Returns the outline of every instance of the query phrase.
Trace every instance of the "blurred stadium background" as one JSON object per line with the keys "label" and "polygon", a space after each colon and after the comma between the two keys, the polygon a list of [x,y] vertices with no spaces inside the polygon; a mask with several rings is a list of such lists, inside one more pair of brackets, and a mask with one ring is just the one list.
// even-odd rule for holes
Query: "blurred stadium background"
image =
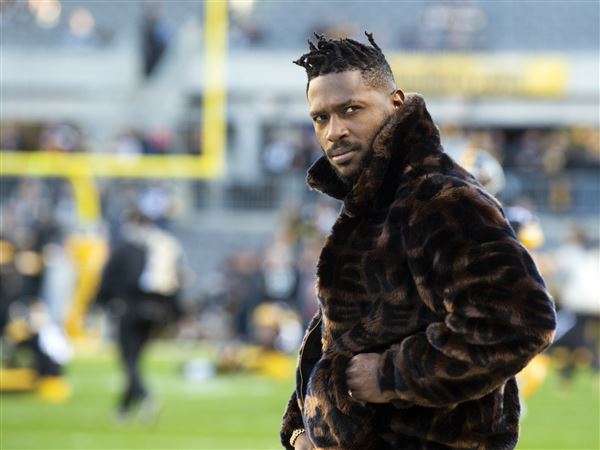
{"label": "blurred stadium background", "polygon": [[[340,206],[308,191],[304,184],[305,170],[320,153],[307,114],[304,71],[290,63],[303,53],[312,31],[361,39],[363,30],[371,31],[388,57],[403,91],[424,93],[448,151],[482,178],[505,204],[522,241],[533,251],[560,308],[558,340],[520,379],[526,406],[519,449],[600,449],[599,361],[599,215],[600,211],[599,6],[598,1],[422,1],[372,2],[231,1],[227,2],[165,1],[2,0],[0,4],[0,195],[1,203],[0,258],[2,350],[0,381],[0,448],[5,449],[217,449],[277,449],[279,419],[293,386],[294,357],[304,325],[317,306],[312,289],[316,257]],[[142,362],[153,392],[162,405],[161,414],[150,422],[139,416],[125,423],[116,420],[113,410],[124,380],[110,338],[114,332],[110,319],[93,304],[102,269],[132,212],[140,212],[177,238],[184,250],[183,317],[161,330]],[[49,334],[55,337],[41,347],[60,369],[50,377],[39,371],[40,345]]]}

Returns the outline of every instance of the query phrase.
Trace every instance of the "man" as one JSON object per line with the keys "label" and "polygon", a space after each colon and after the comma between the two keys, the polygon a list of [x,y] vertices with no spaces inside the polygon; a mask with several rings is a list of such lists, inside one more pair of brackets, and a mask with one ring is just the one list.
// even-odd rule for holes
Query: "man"
{"label": "man", "polygon": [[107,307],[115,324],[117,341],[123,366],[127,379],[127,384],[120,397],[117,413],[117,419],[122,422],[130,418],[135,408],[139,406],[144,420],[149,421],[154,420],[158,411],[158,404],[153,401],[143,380],[140,368],[140,358],[154,330],[163,327],[180,316],[181,311],[177,301],[181,291],[182,275],[182,249],[177,239],[169,233],[155,225],[145,213],[134,212],[124,227],[123,239],[112,252],[104,269],[96,300],[98,304]]}
{"label": "man", "polygon": [[390,67],[370,33],[368,46],[349,39],[333,41],[321,36],[297,62],[308,74],[307,95],[315,132],[325,155],[309,169],[308,184],[314,189],[343,201],[343,208],[322,250],[317,269],[320,309],[309,326],[299,354],[296,387],[283,418],[281,437],[285,448],[354,449],[508,449],[516,446],[519,424],[519,401],[514,375],[551,343],[555,326],[555,309],[534,263],[509,226],[497,201],[483,190],[476,180],[442,151],[439,134],[420,95],[405,95],[396,87]]}

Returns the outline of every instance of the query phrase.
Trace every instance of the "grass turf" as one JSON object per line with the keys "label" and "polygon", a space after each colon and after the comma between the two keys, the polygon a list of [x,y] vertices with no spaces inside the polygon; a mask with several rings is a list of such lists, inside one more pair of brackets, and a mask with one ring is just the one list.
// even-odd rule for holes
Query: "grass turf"
{"label": "grass turf", "polygon": [[[250,375],[235,375],[221,376],[205,381],[188,381],[183,378],[178,368],[193,352],[156,345],[151,348],[145,363],[150,387],[163,406],[159,419],[155,425],[149,426],[136,421],[119,425],[115,419],[113,407],[122,382],[115,356],[111,351],[76,359],[69,368],[69,377],[74,389],[74,396],[64,405],[45,404],[32,394],[7,394],[0,396],[0,446],[1,450],[18,449],[279,449],[278,431],[281,414],[293,386],[293,380],[277,381]],[[588,372],[580,372],[568,390],[561,386],[557,377],[552,374],[527,405],[527,413],[522,423],[522,435],[518,449],[600,449],[598,379]]]}

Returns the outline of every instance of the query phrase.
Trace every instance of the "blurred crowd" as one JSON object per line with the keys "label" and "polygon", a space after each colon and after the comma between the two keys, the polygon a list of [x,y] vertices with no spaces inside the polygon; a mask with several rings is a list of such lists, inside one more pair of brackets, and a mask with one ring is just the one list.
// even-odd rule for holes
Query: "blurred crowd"
{"label": "blurred crowd", "polygon": [[[264,320],[252,315],[261,304],[268,303],[283,311],[293,311],[298,321],[306,325],[317,309],[317,301],[314,289],[316,266],[319,253],[330,228],[336,219],[338,207],[326,201],[314,201],[301,208],[288,211],[279,229],[272,239],[259,249],[249,247],[225,256],[218,268],[213,272],[204,276],[200,289],[200,297],[196,306],[200,315],[207,310],[213,317],[220,314],[219,331],[212,327],[196,329],[198,336],[217,336],[254,341],[256,332],[254,320]],[[293,338],[281,336],[281,350],[292,351],[298,343],[299,336],[297,328]],[[220,324],[227,323],[227,327]]]}
{"label": "blurred crowd", "polygon": [[[578,127],[555,129],[478,129],[446,126],[441,129],[447,150],[459,147],[471,146],[484,149],[500,161],[504,168],[552,175],[568,169],[600,169],[600,131],[594,128]],[[309,124],[282,126],[266,126],[263,131],[261,165],[265,173],[274,175],[302,171],[322,154]],[[0,128],[0,149],[6,151],[50,151],[67,152],[90,151],[91,146],[83,131],[74,124],[66,122],[50,123],[3,123]],[[172,130],[167,127],[155,126],[146,130],[134,129],[123,130],[115,135],[107,151],[122,155],[163,154],[197,151],[199,130],[195,128],[190,131],[190,142],[179,143],[185,148],[179,149]]]}
{"label": "blurred crowd", "polygon": [[74,124],[61,122],[49,124],[47,123],[3,123],[0,127],[0,149],[7,151],[47,151],[70,152],[85,151],[84,137],[82,131]]}
{"label": "blurred crowd", "polygon": [[[451,153],[467,148],[483,149],[500,162],[504,169],[508,169],[552,175],[571,169],[600,169],[600,129],[581,127],[550,129],[537,129],[467,128],[449,125],[442,127],[441,131],[445,149]],[[264,170],[272,174],[283,174],[302,170],[319,156],[321,152],[315,139],[312,129],[306,125],[291,125],[275,129],[267,128],[264,133],[264,141],[262,161]]]}
{"label": "blurred crowd", "polygon": [[263,133],[263,137],[264,143],[261,158],[261,167],[265,173],[274,176],[283,175],[291,173],[303,172],[317,159],[323,154],[316,140],[313,129],[310,125],[304,125],[302,126],[266,127]]}
{"label": "blurred crowd", "polygon": [[[486,31],[488,20],[486,13],[477,1],[449,2],[445,1],[424,2],[416,13],[416,18],[410,26],[402,27],[400,33],[389,38],[389,45],[411,51],[438,51],[442,50],[451,51],[476,50],[484,49],[488,46]],[[358,23],[350,21],[332,26],[318,22],[307,29],[307,35],[311,35],[313,31],[333,37],[342,37],[359,35],[363,32]]]}
{"label": "blurred crowd", "polygon": [[[38,345],[39,353],[59,366],[68,362],[68,341],[86,335],[86,315],[94,305],[106,262],[118,251],[119,245],[131,237],[131,227],[143,218],[145,232],[137,235],[150,235],[155,242],[177,242],[183,252],[191,245],[202,247],[202,242],[184,242],[171,231],[171,224],[178,210],[175,192],[166,184],[126,182],[107,183],[102,190],[104,227],[83,226],[78,219],[69,185],[59,180],[47,181],[21,179],[2,182],[2,224],[0,269],[1,301],[0,327],[4,330],[3,345],[15,349],[26,344],[31,336],[42,335],[43,326],[52,325],[53,344]],[[175,328],[167,335],[191,342],[211,342],[222,347],[220,368],[224,370],[241,370],[245,364],[235,359],[242,353],[232,350],[228,343],[239,349],[251,344],[282,355],[297,348],[304,327],[318,306],[314,287],[316,266],[320,250],[338,213],[339,205],[331,201],[311,196],[299,207],[288,211],[273,237],[261,248],[252,245],[230,254],[222,254],[221,263],[210,273],[194,274],[202,280],[193,291],[185,291],[186,280],[195,277],[184,259],[160,257],[157,261],[178,260],[178,273],[182,274],[177,288],[180,317]],[[574,228],[563,243],[553,247],[545,246],[542,229],[534,212],[521,207],[506,207],[507,215],[521,240],[534,253],[560,309],[556,349],[567,378],[576,366],[599,368],[598,341],[600,310],[598,283],[600,248],[597,236],[587,236],[583,230]],[[12,352],[3,352],[5,367],[20,363]],[[29,334],[13,324],[26,322]],[[143,278],[139,273],[134,284],[141,283]],[[37,370],[48,371],[47,367],[38,364]],[[49,373],[56,375],[61,372],[55,367]],[[155,236],[169,236],[166,241]],[[52,345],[63,349],[54,352]],[[140,271],[147,272],[141,262]],[[57,338],[65,330],[64,338]]]}
{"label": "blurred crowd", "polygon": [[[0,149],[4,151],[48,151],[69,153],[91,151],[94,146],[83,130],[75,124],[67,122],[45,123],[26,123],[3,123],[0,127]],[[101,151],[110,152],[120,155],[128,155],[132,156],[146,154],[156,155],[173,153],[173,141],[172,130],[166,127],[155,126],[146,130],[136,129],[129,129],[121,131],[114,136],[108,148]]]}

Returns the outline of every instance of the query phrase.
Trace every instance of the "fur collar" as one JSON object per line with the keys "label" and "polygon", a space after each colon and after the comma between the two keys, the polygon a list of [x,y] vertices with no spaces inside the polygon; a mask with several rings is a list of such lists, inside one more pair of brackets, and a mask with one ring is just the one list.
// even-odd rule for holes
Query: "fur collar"
{"label": "fur collar", "polygon": [[375,136],[372,145],[373,152],[370,160],[351,190],[339,179],[325,155],[315,162],[308,172],[307,183],[311,188],[344,202],[344,211],[351,216],[358,216],[370,205],[374,204],[378,193],[384,184],[396,181],[414,165],[433,153],[442,151],[438,129],[434,124],[427,110],[423,97],[417,94],[408,94],[403,104]]}

